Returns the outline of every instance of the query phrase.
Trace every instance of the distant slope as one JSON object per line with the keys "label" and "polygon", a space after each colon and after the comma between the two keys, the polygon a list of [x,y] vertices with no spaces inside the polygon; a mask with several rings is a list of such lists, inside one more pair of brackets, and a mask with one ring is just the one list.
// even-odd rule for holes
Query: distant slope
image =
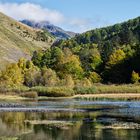
{"label": "distant slope", "polygon": [[46,21],[41,22],[37,22],[29,20],[22,20],[21,22],[25,24],[34,28],[41,29],[45,29],[55,37],[59,39],[68,39],[73,37],[77,34],[76,33],[63,30],[63,29],[52,24]]}
{"label": "distant slope", "polygon": [[93,72],[97,72],[102,78],[104,82],[113,83],[130,83],[131,81],[132,72],[134,71],[140,74],[140,17],[134,19],[132,19],[126,22],[120,23],[113,26],[92,30],[82,34],[78,35],[71,39],[64,41],[61,40],[54,43],[52,47],[58,47],[63,50],[65,50],[65,48],[69,48],[69,50],[80,58],[80,61],[85,72],[86,73]]}
{"label": "distant slope", "polygon": [[132,19],[126,22],[120,23],[121,24],[116,24],[113,26],[106,27],[93,30],[85,32],[85,33],[77,35],[73,38],[67,41],[63,41],[57,42],[56,46],[67,47],[72,48],[78,51],[82,50],[84,47],[88,47],[93,46],[90,44],[97,44],[98,46],[98,48],[103,58],[103,59],[107,59],[110,54],[116,49],[121,48],[125,45],[129,45],[140,44],[140,17],[134,19]]}
{"label": "distant slope", "polygon": [[41,30],[36,30],[28,26],[16,21],[11,18],[7,16],[2,13],[0,13],[0,65],[1,63],[0,68],[4,66],[6,63],[13,62],[17,61],[20,57],[30,58],[31,53],[35,50],[41,49],[45,49],[48,47],[50,47],[54,40],[54,38],[50,36],[48,32],[45,32]]}

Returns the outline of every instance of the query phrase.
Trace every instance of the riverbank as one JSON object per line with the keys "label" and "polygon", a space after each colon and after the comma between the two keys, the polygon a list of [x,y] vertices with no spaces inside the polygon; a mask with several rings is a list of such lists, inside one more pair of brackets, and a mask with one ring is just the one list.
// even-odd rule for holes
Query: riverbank
{"label": "riverbank", "polygon": [[36,101],[45,100],[51,100],[49,99],[53,100],[66,99],[88,99],[101,100],[105,99],[120,100],[140,100],[140,93],[119,93],[115,94],[117,93],[113,93],[107,94],[109,93],[106,93],[102,94],[88,94],[80,95],[80,94],[68,97],[51,97],[39,96],[36,98],[22,97],[19,95],[7,95],[9,94],[4,95],[0,94],[0,101],[15,101],[30,100],[38,100]]}
{"label": "riverbank", "polygon": [[0,100],[27,100],[31,99],[40,100],[50,99],[69,98],[83,98],[102,99],[113,99],[132,100],[140,100],[140,85],[107,85],[97,84],[91,87],[76,87],[72,88],[68,87],[34,87],[30,88],[26,87],[22,87],[6,89],[6,87],[4,91],[0,90]]}
{"label": "riverbank", "polygon": [[106,93],[104,94],[91,94],[81,95],[77,95],[73,96],[73,98],[80,99],[106,99],[121,100],[140,100],[140,93],[116,93],[118,94],[114,93],[109,93],[111,94]]}
{"label": "riverbank", "polygon": [[0,93],[0,101],[7,101],[7,100],[11,101],[14,100],[12,101],[16,100],[14,101],[21,100],[29,100],[29,98],[22,97],[18,95],[11,95]]}

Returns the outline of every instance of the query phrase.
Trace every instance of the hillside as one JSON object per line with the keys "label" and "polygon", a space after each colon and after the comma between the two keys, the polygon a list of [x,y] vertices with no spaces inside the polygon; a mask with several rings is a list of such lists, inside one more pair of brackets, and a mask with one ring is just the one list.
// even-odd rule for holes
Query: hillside
{"label": "hillside", "polygon": [[18,22],[7,16],[2,13],[0,13],[0,57],[0,67],[2,68],[6,63],[18,61],[17,60],[22,57],[29,58],[30,58],[31,54],[36,50],[45,49],[49,47],[50,47],[54,40],[54,39],[47,31],[45,32],[41,30],[36,30],[19,22]]}
{"label": "hillside", "polygon": [[73,37],[77,34],[76,33],[63,30],[63,29],[50,23],[46,21],[38,22],[27,20],[24,20],[20,21],[20,22],[25,24],[36,29],[45,29],[46,30],[52,35],[58,39],[68,39]]}
{"label": "hillside", "polygon": [[140,72],[140,66],[139,68],[140,60],[140,17],[137,18],[133,19],[132,19],[126,22],[103,28],[92,30],[82,34],[78,35],[75,37],[71,39],[65,41],[61,40],[53,44],[52,49],[53,51],[53,49],[58,47],[59,48],[65,53],[66,49],[70,51],[80,59],[80,63],[82,68],[84,72],[84,77],[88,77],[89,73],[94,72],[94,77],[96,72],[97,75],[93,79],[98,77],[99,76],[100,76],[103,82],[112,83],[130,83],[132,80],[132,72],[134,73],[135,72],[138,76]]}
{"label": "hillside", "polygon": [[[103,59],[107,59],[108,57],[113,51],[114,50],[118,48],[122,48],[123,44],[124,45],[130,44],[129,45],[139,44],[140,40],[140,17],[133,19],[123,23],[117,24],[116,24],[113,26],[92,30],[79,35],[75,35],[77,36],[67,41],[59,42],[56,44],[54,45],[59,46],[68,47],[72,49],[77,48],[76,50],[79,51],[84,48],[87,47],[88,47],[92,44],[97,44],[99,50],[102,55]],[[79,45],[80,47],[80,48],[78,47]]]}

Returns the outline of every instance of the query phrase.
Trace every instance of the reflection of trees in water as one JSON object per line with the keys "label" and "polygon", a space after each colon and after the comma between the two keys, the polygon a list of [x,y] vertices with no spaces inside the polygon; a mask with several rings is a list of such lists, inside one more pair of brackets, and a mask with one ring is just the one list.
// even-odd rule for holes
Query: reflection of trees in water
{"label": "reflection of trees in water", "polygon": [[[20,136],[21,139],[26,140],[32,140],[30,139],[37,140],[66,140],[102,140],[128,140],[132,138],[135,138],[135,140],[139,140],[140,138],[140,130],[120,130],[102,129],[102,125],[98,121],[98,117],[96,117],[100,114],[98,112],[92,113],[88,113],[74,112],[76,113],[68,112],[64,112],[42,113],[28,113],[22,112],[18,113],[11,112],[7,113],[0,113],[0,136]],[[71,121],[75,121],[74,125],[69,127],[69,129],[60,129],[56,127],[52,127],[45,125],[30,125],[29,123],[25,123],[25,120],[60,120]],[[22,134],[25,132],[31,132],[29,133]]]}
{"label": "reflection of trees in water", "polygon": [[7,112],[9,113],[1,113],[0,116],[2,123],[7,127],[7,131],[10,131],[14,133],[12,134],[17,134],[17,135],[21,133],[28,132],[26,131],[30,130],[30,126],[25,124],[25,122],[24,122],[26,118],[27,114],[23,112],[18,113],[14,112],[16,113],[12,112]]}
{"label": "reflection of trees in water", "polygon": [[31,140],[29,139],[40,140],[78,140],[77,138],[79,137],[79,133],[82,123],[83,122],[78,122],[73,126],[69,127],[69,129],[60,129],[56,127],[49,127],[46,125],[34,125],[34,134],[31,134],[22,136],[22,139]]}
{"label": "reflection of trees in water", "polygon": [[112,131],[112,133],[116,139],[121,140],[140,140],[140,130],[133,129],[133,130],[128,129],[128,130],[123,129],[120,129]]}
{"label": "reflection of trees in water", "polygon": [[5,136],[12,136],[10,135],[15,136],[16,134],[17,133],[13,130],[8,128],[8,127],[5,123],[4,124],[0,118],[0,137]]}

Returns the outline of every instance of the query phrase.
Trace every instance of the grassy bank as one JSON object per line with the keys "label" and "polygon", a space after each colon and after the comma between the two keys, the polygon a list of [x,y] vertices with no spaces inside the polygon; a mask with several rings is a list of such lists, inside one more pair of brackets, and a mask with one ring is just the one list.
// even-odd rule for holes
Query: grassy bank
{"label": "grassy bank", "polygon": [[91,101],[91,99],[96,100],[107,100],[105,99],[114,100],[121,100],[125,101],[134,100],[140,100],[140,94],[134,93],[123,93],[113,94],[115,93],[108,94],[104,93],[106,94],[90,94],[86,95],[88,94],[84,95],[76,95],[72,97],[75,99],[88,99],[86,100],[90,99]]}
{"label": "grassy bank", "polygon": [[18,95],[11,95],[5,94],[7,95],[3,94],[0,94],[0,101],[9,101],[22,100],[27,100],[29,98],[22,97]]}
{"label": "grassy bank", "polygon": [[2,99],[6,98],[15,98],[15,100],[18,96],[21,99],[31,98],[35,99],[49,97],[79,97],[87,97],[85,96],[96,98],[108,98],[106,97],[115,98],[123,98],[127,96],[128,97],[129,95],[129,98],[135,98],[140,99],[140,85],[104,85],[98,84],[91,87],[76,87],[72,88],[64,87],[41,87],[41,86],[29,88],[27,87],[9,88],[1,88],[0,91],[0,96],[4,96],[0,98]]}
{"label": "grassy bank", "polygon": [[33,91],[37,92],[39,96],[43,96],[56,97],[65,96],[63,97],[71,96],[79,94],[83,95],[86,94],[95,94],[112,93],[140,93],[140,85],[131,85],[133,84],[127,85],[107,85],[97,84],[91,87],[76,87],[72,88],[66,87],[43,87],[41,86],[24,89],[23,87],[21,90],[18,90],[22,92],[27,91]]}

